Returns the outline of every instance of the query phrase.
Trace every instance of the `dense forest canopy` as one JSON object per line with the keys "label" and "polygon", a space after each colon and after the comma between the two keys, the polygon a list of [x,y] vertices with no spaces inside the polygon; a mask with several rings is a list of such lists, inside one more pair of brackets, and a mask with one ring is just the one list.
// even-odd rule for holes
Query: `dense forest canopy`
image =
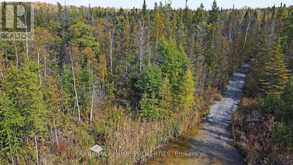
{"label": "dense forest canopy", "polygon": [[[283,5],[261,9],[220,9],[215,0],[211,9],[206,11],[203,5],[196,9],[172,9],[169,3],[156,3],[154,9],[149,10],[144,2],[142,9],[116,9],[96,7],[78,7],[35,3],[35,20],[34,39],[30,41],[0,41],[0,164],[51,164],[86,163],[130,164],[143,160],[156,146],[180,131],[181,122],[197,112],[207,93],[213,89],[223,90],[231,74],[245,61],[250,61],[253,68],[253,81],[249,82],[252,95],[284,98],[284,116],[279,118],[290,124],[288,115],[292,116],[292,75],[290,79],[293,64],[293,8]],[[107,151],[101,158],[91,157],[88,149],[96,143],[106,146]],[[121,146],[133,151],[133,155],[119,155],[116,151]],[[123,136],[136,136],[138,140],[131,145],[131,140],[125,140],[122,144],[117,141],[123,141]],[[292,137],[292,125],[283,123],[290,132]],[[145,134],[138,131],[145,130]],[[280,134],[287,134],[283,130]],[[289,90],[291,93],[282,93]]]}

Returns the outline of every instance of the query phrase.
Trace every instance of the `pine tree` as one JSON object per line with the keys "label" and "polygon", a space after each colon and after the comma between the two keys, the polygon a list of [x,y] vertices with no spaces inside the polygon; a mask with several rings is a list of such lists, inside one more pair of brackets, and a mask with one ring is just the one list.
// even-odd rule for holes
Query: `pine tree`
{"label": "pine tree", "polygon": [[144,0],[143,3],[142,11],[144,18],[146,16],[147,12],[147,7],[146,0]]}
{"label": "pine tree", "polygon": [[165,117],[167,117],[169,111],[173,110],[174,104],[173,106],[172,95],[171,86],[169,81],[168,78],[165,78],[162,82],[162,83],[159,90],[159,101],[160,99],[159,106],[160,110],[164,116]]}
{"label": "pine tree", "polygon": [[189,68],[188,68],[185,73],[181,82],[180,88],[180,92],[179,99],[180,99],[179,104],[180,109],[185,110],[191,110],[193,106],[194,100],[194,92],[195,86],[191,69]]}
{"label": "pine tree", "polygon": [[218,52],[216,46],[216,41],[215,36],[216,30],[216,26],[212,25],[209,25],[208,28],[209,33],[208,36],[207,46],[204,53],[205,55],[204,60],[206,67],[207,71],[206,76],[206,80],[205,85],[209,87],[212,85],[215,71],[216,70],[216,66],[218,61],[217,56]]}
{"label": "pine tree", "polygon": [[159,93],[162,82],[162,75],[161,71],[159,67],[155,65],[151,65],[146,68],[141,76],[140,80],[137,81],[136,86],[142,94],[142,96],[139,102],[140,116],[147,119],[159,119],[160,117],[161,110],[159,107]]}
{"label": "pine tree", "polygon": [[139,103],[140,112],[140,116],[146,119],[153,120],[160,119],[162,117],[160,113],[160,110],[158,106],[159,101],[157,97],[156,97],[154,93],[145,93]]}
{"label": "pine tree", "polygon": [[162,72],[158,65],[151,65],[146,68],[145,68],[144,72],[141,76],[141,78],[137,81],[136,86],[138,89],[144,93],[148,93],[150,95],[154,94],[157,96],[158,96],[158,92],[160,88],[162,81]]}
{"label": "pine tree", "polygon": [[292,27],[293,21],[293,9],[291,9],[293,8],[289,9],[289,14],[285,21],[285,25],[283,35],[285,37],[287,44],[287,46],[291,46],[292,45],[293,37],[293,25]]}
{"label": "pine tree", "polygon": [[96,70],[97,68],[97,75],[103,85],[106,82],[107,78],[107,63],[106,56],[103,54],[99,55],[99,57],[98,64]]}
{"label": "pine tree", "polygon": [[184,73],[186,68],[187,68],[188,60],[186,55],[183,51],[182,49],[178,49],[174,41],[162,40],[161,40],[159,49],[160,55],[160,63],[164,76],[168,77],[172,86],[172,90],[177,90],[179,85],[180,80],[181,82],[181,77]]}
{"label": "pine tree", "polygon": [[[7,74],[2,82],[3,86],[2,85],[1,89],[0,115],[3,120],[1,120],[0,127],[7,131],[4,136],[4,141],[8,142],[9,145],[3,147],[8,147],[11,152],[15,149],[12,145],[16,145],[19,146],[23,145],[23,138],[35,138],[35,143],[36,153],[38,153],[38,136],[46,135],[47,129],[47,115],[48,113],[46,103],[45,105],[44,95],[41,88],[38,75],[38,69],[37,64],[31,62],[25,61],[23,65],[18,69],[15,67],[10,68],[7,72]],[[38,160],[38,154],[37,155]]]}
{"label": "pine tree", "polygon": [[261,76],[260,83],[261,91],[266,94],[269,95],[275,95],[279,96],[283,91],[288,81],[288,71],[284,63],[284,58],[281,47],[280,43],[280,39],[274,43],[274,44],[270,52],[269,53],[268,57],[265,62],[264,69],[264,71]]}
{"label": "pine tree", "polygon": [[210,10],[209,15],[208,23],[213,24],[217,23],[220,13],[219,8],[217,5],[217,4],[216,0],[213,1],[211,12]]}
{"label": "pine tree", "polygon": [[282,117],[284,122],[289,123],[293,123],[292,119],[293,115],[293,109],[292,105],[293,99],[293,77],[292,74],[287,85],[285,89],[283,94],[282,94],[281,98],[284,104],[283,103],[283,107],[282,111],[283,115]]}
{"label": "pine tree", "polygon": [[286,20],[285,21],[284,29],[282,37],[284,38],[285,42],[284,46],[286,55],[287,55],[288,63],[288,67],[291,72],[293,72],[293,40],[293,10],[291,7],[289,10],[289,14]]}
{"label": "pine tree", "polygon": [[19,142],[19,138],[25,135],[23,131],[23,127],[25,124],[25,117],[20,113],[22,112],[18,111],[15,105],[12,101],[7,95],[4,91],[1,91],[0,98],[0,149],[0,157],[7,157],[13,163],[15,163],[14,159],[21,150],[22,145],[20,140]]}
{"label": "pine tree", "polygon": [[260,84],[261,75],[264,71],[265,61],[268,57],[269,53],[269,49],[267,45],[267,38],[265,34],[266,33],[262,31],[260,32],[259,32],[258,36],[254,50],[255,54],[253,59],[252,57],[252,63],[251,70],[250,74],[248,74],[247,82],[246,83],[247,89],[246,91],[248,95],[253,96],[257,96],[260,92]]}
{"label": "pine tree", "polygon": [[206,16],[206,14],[204,10],[204,6],[201,2],[201,4],[199,8],[198,7],[194,15],[193,16],[193,23],[197,25],[201,23],[202,23]]}
{"label": "pine tree", "polygon": [[165,35],[165,25],[163,21],[162,13],[161,13],[160,9],[156,9],[154,15],[154,24],[152,32],[153,31],[152,37],[155,44],[155,47],[156,49],[159,43],[159,40],[165,36],[164,33]]}
{"label": "pine tree", "polygon": [[[190,104],[193,97],[191,97],[190,92],[189,90],[194,91],[194,84],[192,78],[192,72],[190,68],[189,69],[189,64],[187,56],[182,49],[177,48],[175,42],[171,41],[162,40],[160,44],[160,53],[161,57],[160,66],[162,70],[163,76],[168,78],[170,83],[173,101],[176,110],[181,110],[180,104],[181,105],[185,104],[188,105],[184,108],[189,108],[191,104]],[[189,88],[191,89],[186,89]],[[192,94],[193,96],[193,91]]]}
{"label": "pine tree", "polygon": [[45,105],[44,98],[41,88],[39,84],[38,73],[38,69],[35,63],[30,62],[26,61],[20,69],[12,68],[9,71],[3,83],[4,85],[4,90],[16,106],[16,108],[25,114],[30,116],[25,116],[27,124],[31,124],[32,129],[29,134],[41,132],[46,132],[46,127],[45,125],[47,109]]}

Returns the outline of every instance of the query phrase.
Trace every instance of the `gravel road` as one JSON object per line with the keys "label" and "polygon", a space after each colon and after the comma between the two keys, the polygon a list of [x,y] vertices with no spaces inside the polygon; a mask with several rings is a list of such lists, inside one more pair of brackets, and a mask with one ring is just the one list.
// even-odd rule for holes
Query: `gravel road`
{"label": "gravel road", "polygon": [[217,102],[210,107],[210,113],[203,122],[200,129],[198,133],[195,137],[174,141],[168,146],[172,146],[164,152],[181,153],[188,153],[193,156],[176,156],[176,155],[164,157],[159,158],[146,164],[155,165],[157,164],[176,165],[242,165],[242,158],[240,153],[233,145],[233,141],[231,133],[231,115],[236,109],[240,99],[242,91],[245,81],[246,73],[248,72],[249,66],[248,64],[243,64],[240,68],[238,72],[234,73],[227,87],[227,89],[223,96],[222,100]]}

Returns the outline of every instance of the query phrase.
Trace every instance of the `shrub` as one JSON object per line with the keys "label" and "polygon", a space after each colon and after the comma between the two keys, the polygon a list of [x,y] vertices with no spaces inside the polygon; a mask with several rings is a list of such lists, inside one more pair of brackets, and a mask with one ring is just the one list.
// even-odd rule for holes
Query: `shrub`
{"label": "shrub", "polygon": [[285,87],[285,92],[282,94],[281,99],[283,100],[284,104],[282,108],[282,121],[287,123],[292,122],[293,114],[293,75],[290,79],[290,80],[286,88]]}
{"label": "shrub", "polygon": [[136,86],[139,89],[144,93],[149,93],[147,94],[155,93],[157,96],[160,87],[162,83],[162,73],[160,68],[156,65],[151,65],[147,67],[146,68],[142,75],[141,74],[141,79],[137,81]]}
{"label": "shrub", "polygon": [[281,97],[269,95],[267,96],[263,97],[265,98],[260,98],[259,101],[262,112],[263,111],[267,113],[277,113],[281,112],[281,110],[282,104],[283,104],[281,99],[279,98]]}
{"label": "shrub", "polygon": [[140,102],[140,116],[144,118],[153,119],[159,119],[161,114],[160,113],[158,105],[158,99],[152,94],[149,96],[148,94],[144,94],[144,95]]}
{"label": "shrub", "polygon": [[282,144],[289,147],[291,149],[293,149],[293,128],[286,124],[281,122],[282,123],[277,123],[273,130],[272,136],[273,138],[273,142],[276,144]]}

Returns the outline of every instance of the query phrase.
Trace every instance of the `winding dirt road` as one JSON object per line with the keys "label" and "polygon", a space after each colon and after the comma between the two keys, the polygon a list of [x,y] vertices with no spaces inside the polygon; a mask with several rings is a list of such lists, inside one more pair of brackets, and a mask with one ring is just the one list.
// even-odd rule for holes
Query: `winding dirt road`
{"label": "winding dirt road", "polygon": [[242,165],[242,158],[240,153],[233,145],[233,141],[231,133],[231,115],[236,109],[240,99],[242,91],[245,81],[246,73],[248,72],[249,66],[248,64],[243,64],[239,70],[239,72],[234,73],[227,87],[227,89],[222,100],[217,102],[211,106],[209,115],[208,116],[201,125],[200,129],[195,137],[182,137],[165,146],[159,156],[155,156],[154,160],[149,161],[147,164],[150,165]]}

